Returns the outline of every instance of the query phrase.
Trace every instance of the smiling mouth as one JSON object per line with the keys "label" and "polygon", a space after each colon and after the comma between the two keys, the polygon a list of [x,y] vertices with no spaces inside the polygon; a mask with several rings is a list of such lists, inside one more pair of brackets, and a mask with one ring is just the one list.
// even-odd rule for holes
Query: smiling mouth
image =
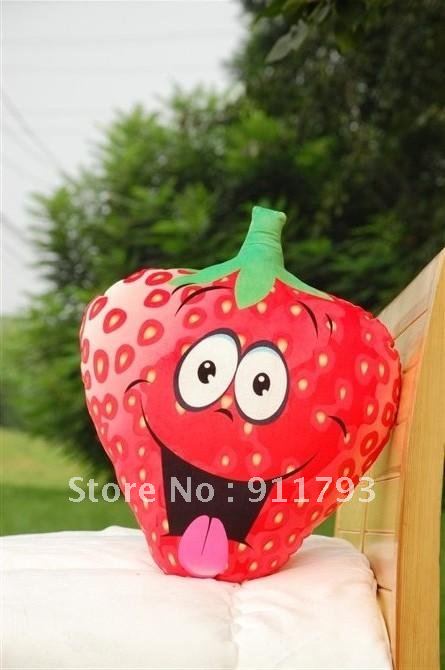
{"label": "smiling mouth", "polygon": [[285,479],[297,473],[309,464],[313,457],[289,473],[266,480],[261,480],[263,495],[259,495],[258,488],[249,488],[249,481],[230,479],[215,475],[195,466],[177,455],[163,443],[151,427],[141,404],[141,411],[147,429],[161,450],[163,481],[169,527],[168,536],[182,536],[196,519],[204,516],[210,519],[218,519],[223,525],[228,539],[243,543],[266,501],[274,484],[280,479]]}

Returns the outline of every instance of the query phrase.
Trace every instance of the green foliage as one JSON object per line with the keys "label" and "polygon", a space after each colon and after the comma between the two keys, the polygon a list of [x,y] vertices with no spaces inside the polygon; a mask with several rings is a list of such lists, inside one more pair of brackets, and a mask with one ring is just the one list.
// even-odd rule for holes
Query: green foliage
{"label": "green foliage", "polygon": [[86,497],[82,502],[74,503],[69,501],[70,496],[78,497],[68,486],[71,477],[82,477],[83,481],[76,482],[87,493],[87,483],[93,473],[86,463],[67,455],[57,444],[31,438],[19,431],[0,429],[1,460],[4,467],[0,475],[0,482],[2,493],[2,504],[0,510],[0,535],[23,533],[49,532],[67,530],[99,530],[111,525],[118,525],[136,527],[137,523],[130,508],[121,497],[115,502],[107,502],[101,497],[100,492],[106,480],[100,479],[94,492],[98,502],[93,502]]}
{"label": "green foliage", "polygon": [[[445,91],[441,69],[445,54],[445,11],[443,3],[434,2],[301,0],[244,1],[252,22],[248,38],[231,62],[233,78],[241,84],[239,96],[218,96],[200,89],[188,94],[177,90],[160,113],[148,113],[140,107],[119,115],[105,131],[89,169],[63,181],[58,189],[36,199],[36,233],[40,265],[52,288],[34,303],[21,328],[20,374],[15,382],[20,389],[22,419],[31,430],[66,442],[101,465],[104,461],[85,410],[78,368],[77,330],[83,308],[92,297],[123,276],[143,266],[202,268],[230,258],[239,250],[254,203],[287,212],[288,223],[284,231],[287,268],[307,283],[376,310],[394,296],[444,245],[445,197]],[[290,32],[292,36],[277,55],[269,57],[275,44]]]}

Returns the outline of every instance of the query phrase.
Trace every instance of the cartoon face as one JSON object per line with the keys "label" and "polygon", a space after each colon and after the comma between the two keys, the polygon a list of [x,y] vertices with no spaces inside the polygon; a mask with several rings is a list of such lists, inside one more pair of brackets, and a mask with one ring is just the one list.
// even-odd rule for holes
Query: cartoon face
{"label": "cartoon face", "polygon": [[[87,308],[81,332],[82,368],[88,407],[105,450],[113,461],[119,484],[151,482],[156,492],[153,502],[142,501],[135,486],[131,493],[131,504],[155,559],[164,571],[180,575],[209,576],[234,581],[266,575],[285,563],[311,529],[335,509],[339,495],[336,480],[344,477],[354,483],[371,465],[385,443],[395,417],[399,386],[398,358],[386,329],[366,312],[342,300],[296,288],[276,277],[267,293],[251,305],[240,306],[238,291],[242,269],[203,283],[200,276],[177,270],[144,270],[114,285]],[[333,479],[320,500],[322,486],[316,477]]]}

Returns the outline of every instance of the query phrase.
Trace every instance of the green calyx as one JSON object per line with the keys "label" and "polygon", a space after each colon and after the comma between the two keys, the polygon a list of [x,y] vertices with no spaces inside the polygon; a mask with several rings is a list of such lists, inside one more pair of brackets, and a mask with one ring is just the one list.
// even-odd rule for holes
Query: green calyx
{"label": "green calyx", "polygon": [[244,242],[236,256],[228,261],[213,265],[190,274],[176,277],[170,283],[176,287],[188,284],[208,284],[238,271],[235,287],[235,298],[239,308],[244,308],[256,304],[268,295],[274,285],[276,279],[298,290],[326,299],[331,300],[329,295],[310,286],[297,278],[285,269],[281,241],[281,231],[286,221],[286,215],[282,212],[255,206],[252,211],[252,220]]}

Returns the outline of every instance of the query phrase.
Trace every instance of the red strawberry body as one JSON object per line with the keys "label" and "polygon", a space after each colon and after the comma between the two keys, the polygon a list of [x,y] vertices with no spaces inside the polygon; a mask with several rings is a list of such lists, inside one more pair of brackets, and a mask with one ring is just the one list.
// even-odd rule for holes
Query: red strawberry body
{"label": "red strawberry body", "polygon": [[[265,575],[283,565],[314,527],[335,510],[340,493],[335,487],[338,477],[349,477],[355,483],[372,464],[387,440],[396,415],[400,384],[399,361],[391,337],[384,326],[361,308],[311,289],[297,280],[291,286],[283,269],[277,277],[275,259],[261,253],[268,244],[263,225],[246,250],[256,252],[245,261],[250,268],[259,251],[256,272],[259,279],[273,269],[271,288],[257,300],[255,273],[245,280],[243,261],[235,271],[229,264],[192,274],[179,270],[143,270],[114,285],[87,308],[81,330],[82,370],[88,408],[102,443],[114,465],[120,485],[135,483],[131,491],[131,504],[156,561],[165,572],[182,575],[213,576],[234,582]],[[172,477],[186,490],[188,480],[194,495],[188,503],[177,492],[171,501]],[[141,501],[139,487],[144,481],[154,485],[153,502]],[[314,477],[331,477],[321,501],[316,500],[325,484]],[[206,502],[211,486],[215,498]]]}

